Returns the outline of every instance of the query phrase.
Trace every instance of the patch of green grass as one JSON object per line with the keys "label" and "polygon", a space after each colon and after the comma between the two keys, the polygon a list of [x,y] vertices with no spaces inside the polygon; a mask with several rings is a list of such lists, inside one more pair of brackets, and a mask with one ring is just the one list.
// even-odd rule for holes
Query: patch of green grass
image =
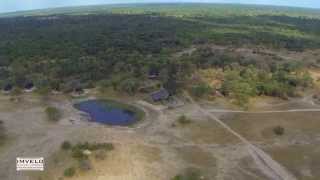
{"label": "patch of green grass", "polygon": [[63,174],[64,174],[65,177],[73,177],[75,175],[76,171],[74,167],[70,167],[70,168],[65,169]]}
{"label": "patch of green grass", "polygon": [[63,116],[62,115],[58,108],[54,107],[47,107],[45,110],[46,113],[49,120],[52,121],[57,122],[55,121],[61,120],[59,119]]}

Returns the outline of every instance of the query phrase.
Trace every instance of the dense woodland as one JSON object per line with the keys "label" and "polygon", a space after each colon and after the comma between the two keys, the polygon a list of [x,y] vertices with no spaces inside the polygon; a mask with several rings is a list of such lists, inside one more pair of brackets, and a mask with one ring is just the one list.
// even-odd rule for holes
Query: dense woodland
{"label": "dense woodland", "polygon": [[[2,87],[11,84],[17,87],[23,87],[27,82],[32,82],[40,89],[48,90],[52,89],[68,92],[77,87],[85,88],[98,86],[103,87],[111,87],[132,94],[136,93],[143,81],[148,78],[148,72],[157,72],[161,82],[171,93],[175,93],[188,84],[188,79],[197,69],[214,68],[223,68],[225,82],[219,90],[226,96],[231,96],[238,99],[240,103],[246,102],[248,97],[262,94],[281,97],[294,96],[297,88],[312,86],[312,82],[308,74],[302,71],[304,64],[295,62],[278,63],[277,61],[264,62],[264,66],[251,59],[245,59],[231,56],[227,53],[216,53],[205,47],[210,44],[255,47],[260,46],[277,49],[281,48],[293,51],[303,51],[307,49],[320,48],[320,19],[301,17],[293,17],[284,15],[232,16],[200,16],[181,18],[170,16],[164,16],[159,13],[148,12],[141,14],[110,14],[72,15],[58,15],[0,18],[0,83]],[[196,84],[192,90],[199,97],[213,89],[205,84]],[[193,45],[199,48],[191,55],[178,57],[172,55]]]}

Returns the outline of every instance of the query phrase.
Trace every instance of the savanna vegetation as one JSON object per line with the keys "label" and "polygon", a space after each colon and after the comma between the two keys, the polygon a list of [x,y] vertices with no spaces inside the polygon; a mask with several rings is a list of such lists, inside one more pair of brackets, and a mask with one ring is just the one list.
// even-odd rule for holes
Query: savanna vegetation
{"label": "savanna vegetation", "polygon": [[[284,98],[297,95],[297,89],[310,87],[312,84],[310,76],[303,70],[305,66],[300,60],[289,62],[285,62],[278,60],[263,62],[251,58],[233,56],[229,52],[217,53],[207,48],[212,44],[235,47],[264,47],[274,49],[285,49],[291,51],[302,51],[320,47],[320,15],[314,10],[282,8],[281,14],[269,7],[245,6],[229,5],[230,11],[224,11],[228,5],[168,5],[158,6],[146,5],[139,7],[112,7],[102,10],[97,7],[86,10],[80,8],[68,13],[67,9],[48,10],[41,15],[4,17],[0,18],[0,85],[5,87],[8,83],[21,88],[31,80],[41,92],[47,92],[53,90],[68,92],[81,88],[99,87],[110,88],[132,95],[137,93],[148,77],[148,73],[152,71],[159,74],[158,81],[173,94],[186,87],[195,96],[200,98],[217,90],[224,95],[235,99],[238,104],[245,104],[249,97],[260,95],[276,96]],[[223,69],[222,87],[213,87],[203,82],[190,85],[190,78],[196,70],[209,68]],[[194,45],[198,49],[189,56],[173,56],[174,54]]]}
{"label": "savanna vegetation", "polygon": [[78,143],[73,145],[72,143],[68,141],[64,141],[61,145],[61,149],[63,150],[63,153],[67,153],[70,157],[71,158],[75,159],[76,161],[73,166],[66,168],[63,173],[65,177],[70,177],[74,176],[77,172],[78,171],[85,172],[90,170],[93,169],[92,160],[93,156],[96,160],[103,160],[107,157],[107,152],[112,151],[114,148],[113,144],[109,143],[87,143],[89,142],[82,143]]}
{"label": "savanna vegetation", "polygon": [[4,124],[4,122],[0,120],[0,146],[4,144],[6,139],[6,134]]}

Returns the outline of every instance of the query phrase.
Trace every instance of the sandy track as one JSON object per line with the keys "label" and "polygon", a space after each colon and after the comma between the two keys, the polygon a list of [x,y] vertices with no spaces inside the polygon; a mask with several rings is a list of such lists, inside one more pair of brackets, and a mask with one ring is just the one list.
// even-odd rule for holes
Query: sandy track
{"label": "sandy track", "polygon": [[297,178],[295,177],[282,166],[277,162],[270,157],[269,155],[259,148],[251,143],[242,136],[236,132],[223,122],[210,112],[209,111],[204,109],[198,104],[188,95],[186,94],[187,98],[196,106],[199,111],[208,117],[214,120],[227,130],[229,132],[240,139],[247,147],[250,154],[253,158],[258,166],[259,169],[263,172],[270,178],[274,180],[297,180]]}
{"label": "sandy track", "polygon": [[214,110],[206,110],[207,112],[214,113],[238,113],[253,114],[257,114],[274,113],[279,113],[296,112],[320,112],[320,109],[297,109],[283,110],[279,110],[263,111],[254,111],[256,112],[246,111],[230,110],[225,109],[227,110],[221,109],[222,110],[216,109],[212,109]]}

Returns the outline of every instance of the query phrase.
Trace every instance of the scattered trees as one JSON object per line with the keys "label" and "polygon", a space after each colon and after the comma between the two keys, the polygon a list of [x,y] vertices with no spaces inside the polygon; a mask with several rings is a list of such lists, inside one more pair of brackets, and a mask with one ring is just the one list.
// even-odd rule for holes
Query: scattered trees
{"label": "scattered trees", "polygon": [[82,171],[88,171],[92,169],[93,167],[91,162],[92,158],[90,157],[92,153],[94,155],[93,157],[98,160],[104,160],[106,157],[107,152],[113,150],[114,148],[113,144],[109,143],[87,143],[89,142],[82,143],[72,144],[68,141],[64,141],[61,145],[61,149],[65,151],[62,152],[70,154],[70,157],[76,159],[77,164],[75,164],[75,166],[68,168],[64,170],[64,176],[69,177],[71,177],[75,175],[76,171],[76,169],[78,169]]}
{"label": "scattered trees", "polygon": [[248,68],[243,66],[240,70],[238,69],[228,70],[224,72],[224,80],[222,84],[221,91],[225,96],[229,96],[237,100],[237,104],[243,105],[247,103],[249,98],[258,95],[263,95],[279,97],[284,98],[295,96],[296,94],[295,92],[298,87],[304,88],[312,86],[313,82],[311,77],[307,72],[299,73],[299,71],[284,71],[281,66],[272,72],[265,72],[264,70],[260,70],[251,66]]}

